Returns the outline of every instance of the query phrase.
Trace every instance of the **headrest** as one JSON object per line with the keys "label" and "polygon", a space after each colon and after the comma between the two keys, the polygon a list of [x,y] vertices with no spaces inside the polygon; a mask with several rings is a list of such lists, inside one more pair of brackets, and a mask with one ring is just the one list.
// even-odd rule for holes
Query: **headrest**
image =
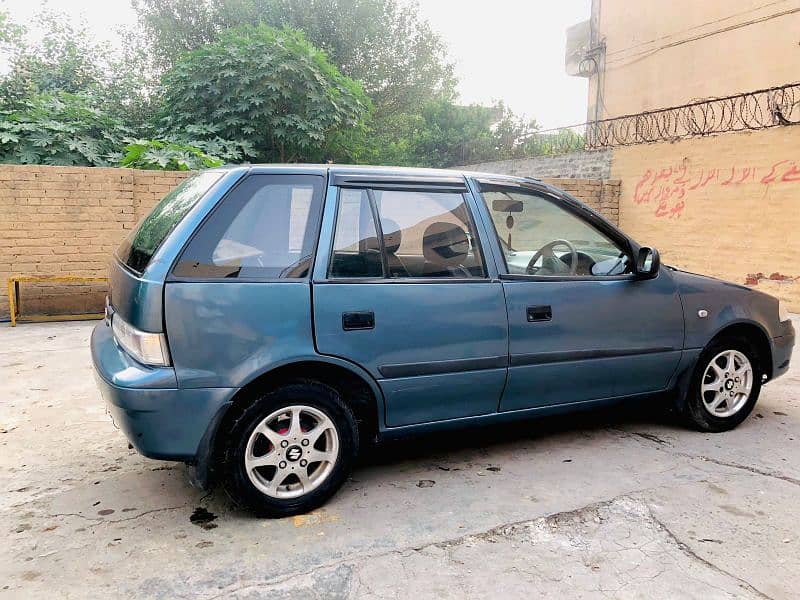
{"label": "headrest", "polygon": [[463,263],[469,252],[469,243],[466,233],[462,227],[456,224],[445,222],[434,222],[426,228],[423,238],[423,253],[426,261],[439,265],[448,266],[457,266]]}
{"label": "headrest", "polygon": [[387,253],[394,254],[399,250],[402,242],[402,233],[399,224],[393,220],[389,219],[381,219],[381,225],[383,233],[384,243]]}
{"label": "headrest", "polygon": [[377,237],[375,235],[371,237],[365,238],[360,241],[360,245],[359,252],[366,252],[371,251],[376,252],[380,252],[380,245]]}

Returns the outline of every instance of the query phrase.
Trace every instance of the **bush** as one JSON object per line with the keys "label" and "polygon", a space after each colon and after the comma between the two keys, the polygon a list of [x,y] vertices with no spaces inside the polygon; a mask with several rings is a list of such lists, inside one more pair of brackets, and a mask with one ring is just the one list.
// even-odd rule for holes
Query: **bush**
{"label": "bush", "polygon": [[369,102],[358,83],[342,75],[323,53],[309,43],[301,32],[287,29],[279,30],[263,25],[222,31],[219,40],[185,54],[163,78],[164,96],[164,130],[177,135],[198,124],[213,124],[220,138],[246,143],[260,162],[292,162],[324,159],[326,152],[336,153],[329,145],[339,131],[357,126],[368,110]]}
{"label": "bush", "polygon": [[151,170],[173,170],[178,171],[197,170],[222,166],[225,161],[220,158],[208,155],[199,148],[186,143],[155,140],[137,140],[125,146],[125,154],[118,165],[129,168]]}
{"label": "bush", "polygon": [[31,164],[109,166],[117,161],[119,157],[116,153],[121,146],[124,138],[131,135],[131,131],[124,126],[119,118],[110,116],[98,107],[94,98],[84,93],[55,92],[37,95],[20,102],[14,108],[0,108],[0,163]]}

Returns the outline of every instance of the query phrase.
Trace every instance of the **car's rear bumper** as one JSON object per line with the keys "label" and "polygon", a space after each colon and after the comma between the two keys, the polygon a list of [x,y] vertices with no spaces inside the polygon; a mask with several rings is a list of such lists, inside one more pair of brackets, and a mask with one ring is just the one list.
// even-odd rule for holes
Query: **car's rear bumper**
{"label": "car's rear bumper", "polygon": [[91,342],[92,354],[97,383],[115,425],[123,431],[130,442],[141,454],[156,459],[195,462],[207,446],[207,433],[227,407],[235,390],[226,388],[179,389],[173,368],[148,368],[136,362],[119,347],[113,339],[110,328],[101,322],[94,329]]}
{"label": "car's rear bumper", "polygon": [[788,370],[795,341],[795,331],[791,321],[788,320],[781,323],[781,335],[772,339],[772,379],[776,378],[783,374]]}

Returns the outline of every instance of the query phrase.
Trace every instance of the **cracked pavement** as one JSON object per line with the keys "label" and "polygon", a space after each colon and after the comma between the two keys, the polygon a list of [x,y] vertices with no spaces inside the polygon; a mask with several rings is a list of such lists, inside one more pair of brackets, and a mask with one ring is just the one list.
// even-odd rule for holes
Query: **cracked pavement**
{"label": "cracked pavement", "polygon": [[370,450],[343,489],[323,508],[310,514],[282,520],[260,520],[232,507],[220,490],[205,493],[190,487],[184,465],[151,461],[137,455],[108,420],[92,377],[88,341],[93,322],[1,326],[0,369],[0,531],[6,541],[0,548],[0,597],[16,598],[488,598],[492,597],[673,598],[796,598],[800,593],[800,366],[765,387],[753,415],[737,430],[723,434],[703,434],[687,430],[644,403],[532,422],[398,442]]}

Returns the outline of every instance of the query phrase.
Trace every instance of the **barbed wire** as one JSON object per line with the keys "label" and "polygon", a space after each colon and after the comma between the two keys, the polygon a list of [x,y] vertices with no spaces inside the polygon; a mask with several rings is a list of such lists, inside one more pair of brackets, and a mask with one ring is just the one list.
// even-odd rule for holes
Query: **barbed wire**
{"label": "barbed wire", "polygon": [[800,82],[783,86],[730,96],[705,100],[674,107],[588,123],[586,127],[586,148],[595,148],[663,141],[673,141],[689,137],[704,136],[720,133],[762,129],[782,125],[800,124]]}
{"label": "barbed wire", "polygon": [[575,151],[579,145],[575,136],[582,136],[583,149],[595,149],[667,141],[724,133],[800,124],[800,82],[776,87],[723,97],[706,99],[678,106],[591,122],[576,126],[536,131],[526,137],[522,143],[533,151],[544,150],[547,155]]}

